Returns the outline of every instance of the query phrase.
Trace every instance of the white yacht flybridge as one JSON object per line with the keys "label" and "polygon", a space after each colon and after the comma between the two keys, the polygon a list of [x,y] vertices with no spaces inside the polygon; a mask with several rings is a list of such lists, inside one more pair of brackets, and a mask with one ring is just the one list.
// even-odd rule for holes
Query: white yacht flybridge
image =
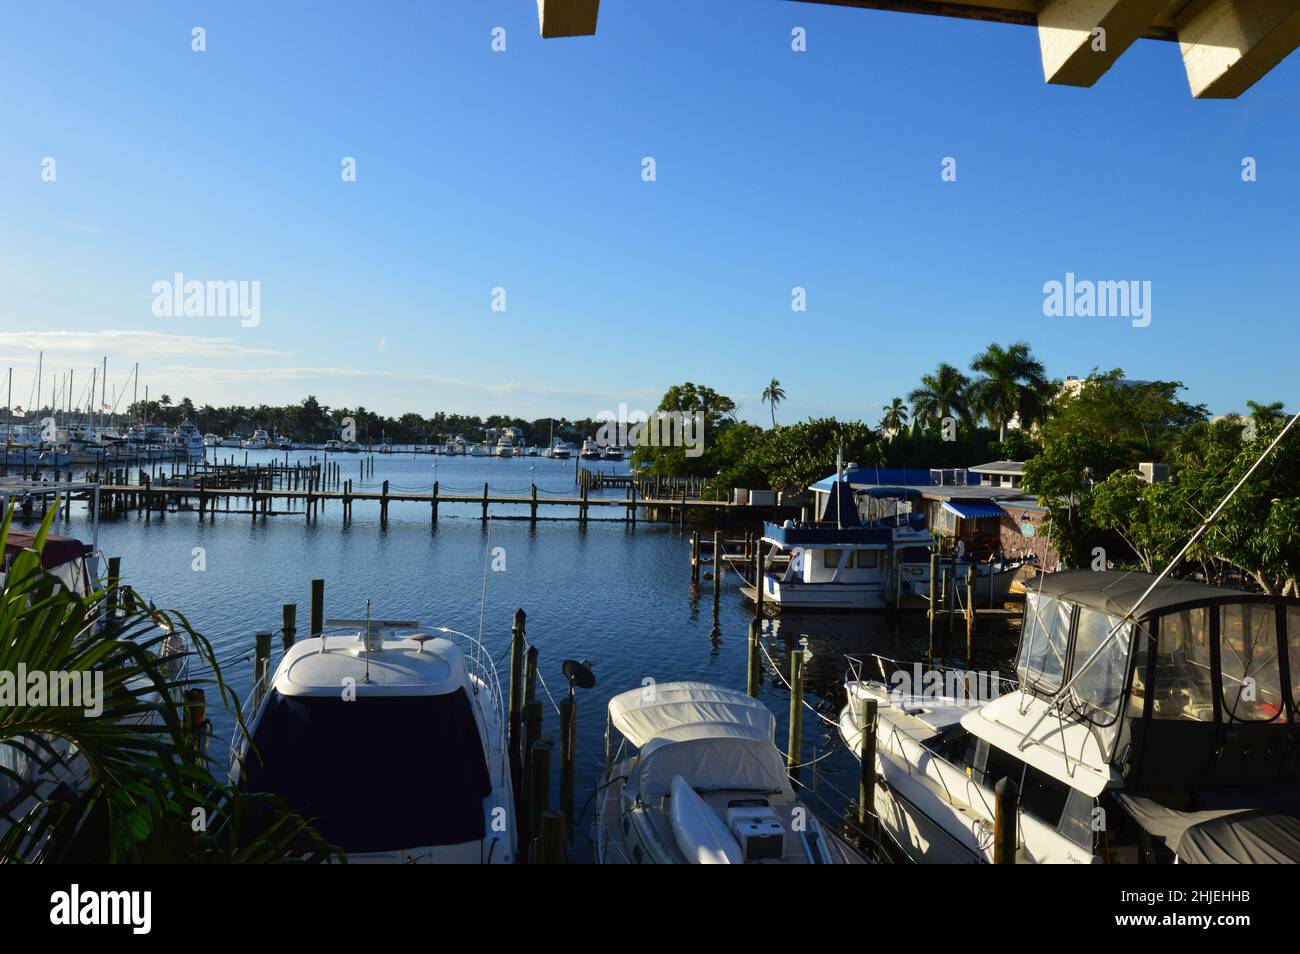
{"label": "white yacht flybridge", "polygon": [[[312,822],[327,841],[343,849],[351,862],[400,863],[514,863],[516,852],[513,799],[499,684],[490,654],[476,639],[441,626],[421,631],[418,621],[328,620],[326,634],[299,641],[289,649],[265,687],[254,692],[254,709],[247,721],[255,753],[250,754],[247,737],[232,747],[231,777],[251,791],[275,793]],[[461,637],[469,643],[465,651],[447,637]]]}
{"label": "white yacht flybridge", "polygon": [[1300,755],[1293,744],[1300,694],[1300,600],[1136,573],[1075,571],[1042,576],[1029,587],[1014,682],[972,700],[965,677],[927,692],[912,679],[880,671],[881,681],[855,665],[846,683],[848,703],[840,714],[840,733],[850,750],[861,756],[863,701],[877,701],[876,808],[882,825],[915,861],[980,862],[993,859],[994,785],[1009,778],[1020,792],[1016,862],[1300,861]]}
{"label": "white yacht flybridge", "polygon": [[[595,851],[598,863],[723,864],[759,863],[814,864],[864,863],[864,859],[830,829],[822,825],[794,792],[781,754],[774,743],[775,717],[762,703],[740,692],[700,682],[670,682],[645,686],[615,696],[608,705],[606,769],[594,826]],[[625,750],[615,754],[611,747],[614,731],[625,739]]]}

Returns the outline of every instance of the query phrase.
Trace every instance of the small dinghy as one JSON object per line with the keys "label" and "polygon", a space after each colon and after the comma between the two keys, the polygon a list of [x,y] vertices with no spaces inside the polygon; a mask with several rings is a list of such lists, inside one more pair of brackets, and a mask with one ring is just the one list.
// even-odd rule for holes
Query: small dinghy
{"label": "small dinghy", "polygon": [[[775,717],[761,702],[733,690],[699,682],[651,684],[613,697],[608,708],[606,772],[600,791],[603,799],[595,819],[594,843],[598,863],[734,864],[753,863],[818,864],[864,863],[864,859],[834,832],[822,825],[793,791],[783,759],[774,742]],[[617,755],[612,748],[615,732],[624,740]]]}

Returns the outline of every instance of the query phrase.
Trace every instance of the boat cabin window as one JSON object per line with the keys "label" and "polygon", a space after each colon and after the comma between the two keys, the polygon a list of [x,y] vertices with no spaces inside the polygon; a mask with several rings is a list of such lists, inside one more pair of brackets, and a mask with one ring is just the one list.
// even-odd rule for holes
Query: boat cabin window
{"label": "boat cabin window", "polygon": [[1043,692],[1054,693],[1061,686],[1068,647],[1072,609],[1071,604],[1030,591],[1026,596],[1026,605],[1019,656],[1016,669],[1020,682],[1027,687]]}
{"label": "boat cabin window", "polygon": [[1153,719],[1209,722],[1214,720],[1214,714],[1209,609],[1203,607],[1160,616],[1158,624],[1157,649],[1154,678],[1150,687]]}
{"label": "boat cabin window", "polygon": [[1258,722],[1275,720],[1282,712],[1276,607],[1271,604],[1236,603],[1220,606],[1220,658],[1225,716],[1231,720]]}
{"label": "boat cabin window", "polygon": [[[1132,624],[1092,609],[1080,607],[1077,625],[1072,669],[1078,676],[1069,691],[1070,699],[1080,717],[1104,727],[1115,724],[1119,716],[1132,632]],[[1100,654],[1085,670],[1081,667],[1100,647]]]}
{"label": "boat cabin window", "polygon": [[250,753],[245,762],[245,783],[249,791],[279,794],[292,809],[310,819],[325,839],[353,854],[466,843],[485,837],[484,799],[491,793],[491,782],[477,723],[467,693],[459,690],[445,695],[370,697],[346,702],[339,696],[285,696],[273,691],[252,740],[262,758]]}
{"label": "boat cabin window", "polygon": [[874,569],[878,567],[879,557],[879,552],[872,550],[858,550],[856,556],[856,564],[858,569]]}
{"label": "boat cabin window", "polygon": [[1001,778],[1009,778],[1017,784],[1020,792],[1020,809],[1091,852],[1093,847],[1092,813],[1096,803],[1094,799],[1000,749],[978,739],[970,774],[975,781],[991,790]]}
{"label": "boat cabin window", "polygon": [[829,549],[824,551],[824,567],[828,569],[835,569],[839,566],[843,551],[836,549]]}

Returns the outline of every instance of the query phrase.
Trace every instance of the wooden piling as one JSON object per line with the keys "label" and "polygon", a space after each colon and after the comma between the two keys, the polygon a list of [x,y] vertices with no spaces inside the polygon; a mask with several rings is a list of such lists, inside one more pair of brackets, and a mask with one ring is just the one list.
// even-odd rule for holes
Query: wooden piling
{"label": "wooden piling", "polygon": [[380,515],[381,527],[386,528],[388,519],[389,489],[389,480],[384,480],[382,484],[380,504]]}
{"label": "wooden piling", "polygon": [[508,745],[512,778],[515,789],[515,797],[517,804],[522,795],[523,753],[521,733],[523,694],[523,669],[525,652],[526,614],[520,607],[515,613],[513,621],[509,680]]}
{"label": "wooden piling", "polygon": [[486,523],[488,516],[488,484],[486,481],[483,486],[482,507],[482,521]]}
{"label": "wooden piling", "polygon": [[538,511],[537,492],[537,487],[534,482],[531,486],[530,520],[532,524],[536,524]]}
{"label": "wooden piling", "polygon": [[788,773],[792,781],[798,783],[801,760],[803,714],[804,675],[805,657],[807,649],[807,638],[803,637],[791,656],[791,685],[787,766]]}
{"label": "wooden piling", "polygon": [[433,485],[433,489],[431,501],[431,525],[436,528],[438,520],[438,508],[439,482],[435,481]]}
{"label": "wooden piling", "polygon": [[254,674],[254,694],[255,704],[259,703],[268,688],[272,633],[268,631],[259,631],[255,635]]}
{"label": "wooden piling", "polygon": [[933,655],[935,625],[937,612],[938,554],[932,550],[930,554],[929,581],[929,601],[927,614],[928,624],[928,636],[929,656]]}
{"label": "wooden piling", "polygon": [[294,644],[296,636],[296,618],[297,604],[291,603],[282,605],[282,643],[283,649],[286,653]]}
{"label": "wooden piling", "polygon": [[720,604],[720,592],[723,562],[722,557],[722,540],[721,531],[715,530],[713,536],[713,601],[715,608]]}
{"label": "wooden piling", "polygon": [[878,701],[873,698],[859,699],[860,755],[861,759],[858,806],[859,848],[866,850],[871,842],[880,840],[874,807],[874,796],[876,777],[876,734]]}
{"label": "wooden piling", "polygon": [[526,705],[534,700],[536,695],[536,688],[538,661],[538,651],[536,646],[528,646],[525,661],[524,696],[524,704]]}
{"label": "wooden piling", "polygon": [[533,744],[529,753],[530,761],[529,770],[530,790],[528,794],[528,827],[530,832],[540,832],[540,815],[549,812],[550,774],[553,743],[549,735],[544,735]]}
{"label": "wooden piling", "polygon": [[535,864],[562,864],[564,860],[563,849],[563,835],[566,818],[562,812],[548,810],[541,813],[539,824],[540,830],[536,841]]}
{"label": "wooden piling", "polygon": [[[531,756],[523,761],[523,776],[520,786],[523,802],[516,806],[520,850],[526,859],[530,841],[535,833],[529,827],[532,817],[530,802],[532,791],[532,761]],[[543,720],[543,704],[540,700],[534,699],[524,704],[524,753],[531,753],[534,746],[542,736]]]}
{"label": "wooden piling", "polygon": [[764,572],[761,546],[755,546],[755,576],[754,580],[755,596],[755,614],[757,618],[762,619],[764,612]]}
{"label": "wooden piling", "polygon": [[972,564],[967,567],[966,580],[966,603],[965,610],[967,643],[966,650],[966,656],[968,663],[972,657],[973,640],[975,625],[975,566]]}
{"label": "wooden piling", "polygon": [[121,561],[120,556],[109,557],[106,604],[107,614],[110,619],[116,618],[118,614]]}
{"label": "wooden piling", "polygon": [[325,581],[321,579],[312,579],[311,584],[310,617],[310,636],[319,636],[323,630],[324,611],[323,606]]}
{"label": "wooden piling", "polygon": [[691,583],[693,587],[698,587],[700,579],[700,531],[694,530],[691,536]]}

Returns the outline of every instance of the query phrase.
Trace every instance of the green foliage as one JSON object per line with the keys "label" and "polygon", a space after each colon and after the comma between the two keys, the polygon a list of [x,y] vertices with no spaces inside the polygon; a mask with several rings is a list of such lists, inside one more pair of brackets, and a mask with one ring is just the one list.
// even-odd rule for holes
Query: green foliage
{"label": "green foliage", "polygon": [[770,489],[802,493],[808,485],[835,471],[838,448],[843,447],[845,463],[856,462],[864,466],[881,463],[883,459],[876,433],[860,422],[840,422],[832,418],[821,418],[775,428],[765,433],[762,439],[751,445],[744,464],[763,475]]}
{"label": "green foliage", "polygon": [[[195,747],[184,717],[182,690],[204,686],[233,707],[237,701],[225,685],[209,644],[178,614],[154,612],[129,589],[120,590],[118,616],[108,619],[108,594],[102,590],[83,598],[69,591],[41,567],[40,556],[54,513],[51,509],[32,548],[14,558],[0,589],[0,672],[57,673],[102,677],[101,712],[46,704],[30,699],[0,709],[0,861],[101,863],[135,861],[151,862],[322,861],[335,855],[318,835],[277,799],[243,793],[218,782]],[[194,660],[214,672],[210,679],[185,681],[178,673],[170,633],[184,633]],[[11,510],[0,524],[0,547],[8,534]]]}
{"label": "green foliage", "polygon": [[1000,438],[1005,437],[1007,423],[1017,416],[1025,428],[1041,419],[1050,396],[1051,388],[1043,364],[1034,357],[1028,343],[1016,342],[1005,348],[994,343],[972,361],[971,368],[982,376],[971,384],[969,393],[973,408],[999,429]]}
{"label": "green foliage", "polygon": [[970,417],[970,379],[951,364],[941,362],[934,373],[925,375],[921,379],[921,386],[907,394],[912,408],[912,417],[914,424],[924,424],[928,420],[950,417],[965,421]]}

